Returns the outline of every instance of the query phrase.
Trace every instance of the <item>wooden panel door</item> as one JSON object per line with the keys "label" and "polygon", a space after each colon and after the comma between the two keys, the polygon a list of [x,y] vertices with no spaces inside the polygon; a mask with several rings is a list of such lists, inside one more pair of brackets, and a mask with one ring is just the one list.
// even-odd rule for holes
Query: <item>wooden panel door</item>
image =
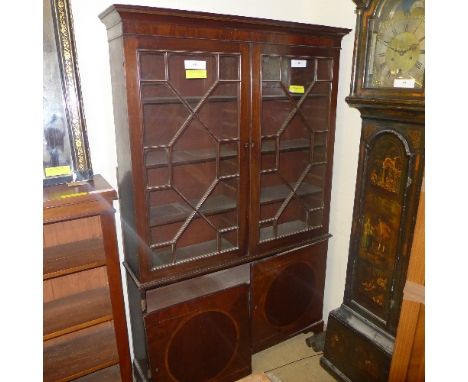
{"label": "wooden panel door", "polygon": [[152,379],[163,382],[167,381],[188,382],[217,381],[233,381],[251,373],[249,313],[249,286],[248,282],[225,288],[222,281],[227,280],[228,285],[248,276],[248,267],[242,266],[231,270],[223,271],[167,286],[147,293],[148,314],[144,318],[147,336],[149,360]]}
{"label": "wooden panel door", "polygon": [[254,263],[252,267],[252,349],[256,352],[273,345],[307,328],[316,331],[323,330],[322,312],[326,259],[328,241],[316,244],[282,254]]}

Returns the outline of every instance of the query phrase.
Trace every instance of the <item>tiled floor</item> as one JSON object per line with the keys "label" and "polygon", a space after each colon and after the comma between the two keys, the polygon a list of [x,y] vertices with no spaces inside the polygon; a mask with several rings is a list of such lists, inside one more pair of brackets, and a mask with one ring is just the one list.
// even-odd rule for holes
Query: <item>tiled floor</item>
{"label": "tiled floor", "polygon": [[322,352],[316,352],[311,348],[306,345],[305,339],[312,334],[301,334],[284,342],[253,355],[252,364],[252,375],[264,373],[273,382],[336,382],[320,365],[319,362]]}

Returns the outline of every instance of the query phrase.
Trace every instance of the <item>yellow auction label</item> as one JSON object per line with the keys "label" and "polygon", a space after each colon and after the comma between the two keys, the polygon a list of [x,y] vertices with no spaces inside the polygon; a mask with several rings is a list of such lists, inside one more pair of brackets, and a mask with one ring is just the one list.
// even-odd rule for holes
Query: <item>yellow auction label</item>
{"label": "yellow auction label", "polygon": [[86,195],[89,193],[87,192],[77,192],[79,193],[74,193],[65,195],[61,195],[60,198],[64,199],[66,198],[70,198],[80,196]]}
{"label": "yellow auction label", "polygon": [[67,166],[63,166],[49,167],[44,169],[45,173],[46,176],[49,177],[56,176],[67,175],[71,174],[71,169],[69,165],[65,165]]}
{"label": "yellow auction label", "polygon": [[300,85],[290,85],[289,88],[289,92],[292,93],[296,93],[303,94],[305,91],[304,86]]}
{"label": "yellow auction label", "polygon": [[203,79],[207,78],[207,70],[205,69],[186,69],[186,79]]}

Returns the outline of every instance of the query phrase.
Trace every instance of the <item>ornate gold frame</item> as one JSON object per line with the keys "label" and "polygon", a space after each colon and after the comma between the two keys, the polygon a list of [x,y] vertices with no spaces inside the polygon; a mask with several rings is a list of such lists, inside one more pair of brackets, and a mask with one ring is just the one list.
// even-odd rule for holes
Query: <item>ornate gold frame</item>
{"label": "ornate gold frame", "polygon": [[[70,148],[71,174],[52,176],[46,176],[45,168],[43,177],[45,185],[87,180],[92,177],[92,171],[82,101],[79,78],[78,66],[76,60],[76,51],[73,32],[73,22],[69,0],[42,0],[45,1],[50,1],[55,41],[60,70],[60,75],[61,83],[56,86],[60,86],[63,93],[64,105],[66,117],[66,125],[70,142]],[[44,65],[48,64],[45,61],[46,57],[44,55]]]}

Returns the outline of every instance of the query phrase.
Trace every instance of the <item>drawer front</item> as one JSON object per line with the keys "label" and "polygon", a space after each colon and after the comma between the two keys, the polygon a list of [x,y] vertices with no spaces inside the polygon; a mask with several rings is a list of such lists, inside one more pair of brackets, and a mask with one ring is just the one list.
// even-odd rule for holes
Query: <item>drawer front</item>
{"label": "drawer front", "polygon": [[257,262],[252,267],[252,344],[255,352],[275,344],[302,330],[312,326],[318,330],[322,329],[323,323],[322,319],[323,297],[325,274],[327,242],[323,242],[281,254],[271,258]]}
{"label": "drawer front", "polygon": [[145,317],[148,349],[152,379],[160,381],[196,382],[207,381],[232,381],[249,374],[251,369],[249,317],[248,304],[249,284],[241,284],[152,312]]}

